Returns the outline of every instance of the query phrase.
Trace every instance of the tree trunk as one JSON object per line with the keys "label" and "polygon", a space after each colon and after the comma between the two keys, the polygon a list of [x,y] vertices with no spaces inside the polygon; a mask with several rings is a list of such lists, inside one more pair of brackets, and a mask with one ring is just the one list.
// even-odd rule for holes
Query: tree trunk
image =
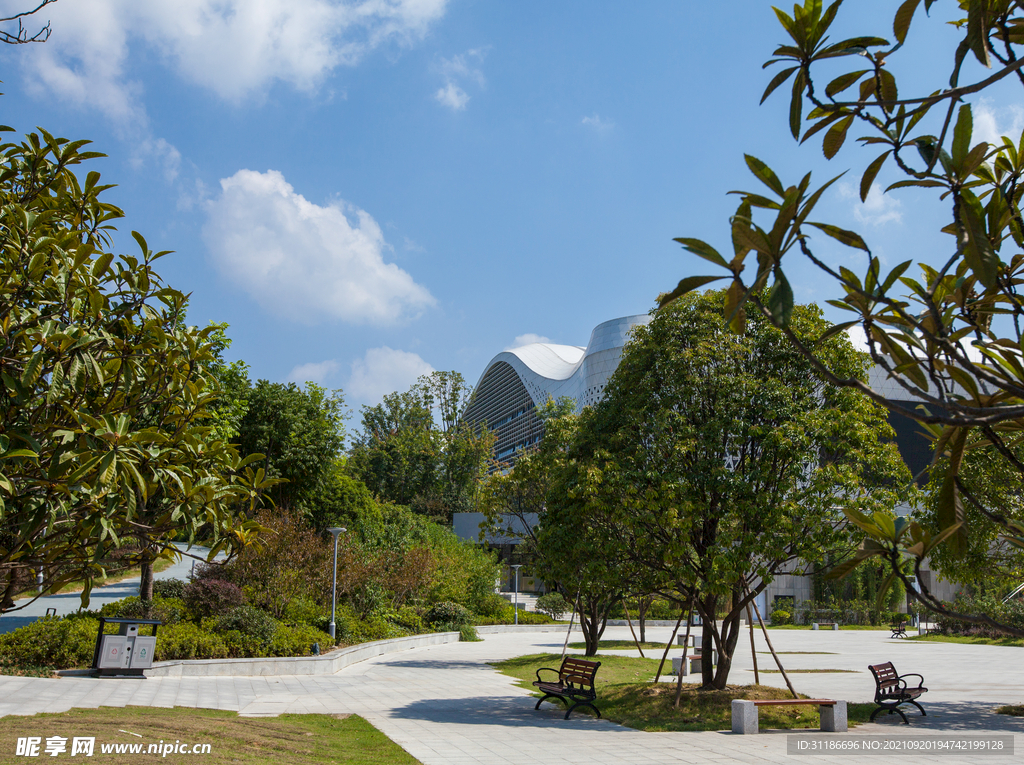
{"label": "tree trunk", "polygon": [[600,639],[605,629],[607,620],[607,613],[614,598],[606,601],[598,597],[586,596],[580,598],[578,612],[586,646],[585,655],[589,657],[597,654]]}
{"label": "tree trunk", "polygon": [[[141,562],[141,577],[139,593],[140,600],[146,603],[153,600],[153,561],[147,553]],[[144,606],[148,619],[148,606]]]}
{"label": "tree trunk", "polygon": [[640,636],[640,643],[646,643],[646,620],[647,614],[653,601],[653,596],[645,596],[638,599],[638,621]]}

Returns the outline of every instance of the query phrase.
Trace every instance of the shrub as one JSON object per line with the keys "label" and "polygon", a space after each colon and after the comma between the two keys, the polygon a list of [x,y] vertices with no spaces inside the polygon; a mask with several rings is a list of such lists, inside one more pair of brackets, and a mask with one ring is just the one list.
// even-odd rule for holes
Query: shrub
{"label": "shrub", "polygon": [[420,633],[426,631],[426,624],[423,617],[424,611],[422,608],[407,606],[403,606],[398,611],[391,619],[396,624],[412,633]]}
{"label": "shrub", "polygon": [[783,609],[777,609],[772,611],[769,618],[772,625],[784,625],[792,623],[792,615],[790,612]]}
{"label": "shrub", "polygon": [[307,598],[302,597],[294,599],[287,604],[282,621],[292,626],[311,625],[318,627],[322,624],[326,627],[330,620],[329,610]]}
{"label": "shrub", "polygon": [[214,627],[215,631],[220,632],[237,631],[244,635],[255,639],[264,644],[268,644],[273,640],[277,627],[277,622],[268,614],[264,611],[251,605],[242,605],[235,608],[217,620]]}
{"label": "shrub", "polygon": [[460,642],[477,642],[481,640],[478,635],[476,628],[471,625],[463,625],[459,628],[460,638]]}
{"label": "shrub", "polygon": [[223,580],[208,578],[202,578],[188,584],[184,591],[184,601],[187,607],[194,617],[198,619],[223,615],[240,606],[246,601],[241,589],[234,584]]}
{"label": "shrub", "polygon": [[434,629],[440,631],[450,631],[458,630],[461,626],[472,623],[472,614],[464,607],[457,603],[449,601],[443,601],[432,605],[425,616],[426,622]]}
{"label": "shrub", "polygon": [[89,667],[92,662],[99,621],[91,617],[60,618],[44,617],[23,627],[0,635],[0,657],[16,665],[30,665],[50,667],[60,669]]}
{"label": "shrub", "polygon": [[557,620],[561,618],[564,613],[569,610],[569,604],[560,593],[548,593],[537,599],[537,610],[548,615],[553,619]]}
{"label": "shrub", "polygon": [[481,598],[474,610],[479,616],[490,619],[494,619],[501,616],[509,607],[509,601],[496,593],[491,592],[486,597]]}
{"label": "shrub", "polygon": [[184,599],[184,592],[186,584],[183,580],[175,578],[156,580],[153,583],[153,593],[154,597]]}
{"label": "shrub", "polygon": [[137,596],[129,597],[103,605],[98,612],[101,616],[112,618],[129,619],[156,619],[167,625],[178,623],[185,618],[186,606],[182,600],[175,598],[156,597],[147,604]]}
{"label": "shrub", "polygon": [[225,658],[229,656],[228,648],[221,636],[204,629],[200,626],[190,622],[183,622],[158,630],[155,656],[156,661]]}
{"label": "shrub", "polygon": [[317,643],[322,647],[329,647],[331,642],[329,635],[309,625],[303,625],[296,627],[280,625],[275,633],[269,648],[271,656],[307,656],[312,654],[312,644]]}

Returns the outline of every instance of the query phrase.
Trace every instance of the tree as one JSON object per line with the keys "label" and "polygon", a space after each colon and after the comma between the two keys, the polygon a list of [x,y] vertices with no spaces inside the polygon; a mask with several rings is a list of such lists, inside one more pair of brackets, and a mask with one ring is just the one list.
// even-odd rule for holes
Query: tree
{"label": "tree", "polygon": [[435,372],[421,378],[407,392],[386,394],[381,404],[363,408],[363,430],[356,439],[350,454],[350,470],[381,500],[409,506],[419,513],[450,523],[453,513],[469,511],[473,508],[477,487],[484,474],[493,443],[493,435],[485,429],[478,433],[457,418],[469,401],[470,391],[459,372]]}
{"label": "tree", "polygon": [[143,565],[143,597],[155,557],[173,554],[171,539],[195,540],[202,532],[216,550],[244,545],[257,528],[236,511],[254,508],[267,485],[264,474],[248,466],[255,458],[242,456],[204,424],[220,392],[209,370],[217,355],[212,328],[201,330],[185,325],[186,296],[163,283],[153,266],[166,252],[152,252],[142,236],[133,232],[140,253],[115,257],[109,250],[109,233],[122,211],[100,199],[105,187],[95,171],[79,180],[76,167],[99,154],[82,151],[85,141],[70,142],[41,131],[20,144],[0,145],[0,447],[0,568],[4,580],[0,611],[16,610],[13,599],[27,577],[41,571],[47,590],[70,580],[84,581],[83,603],[112,553],[133,546],[127,561]]}
{"label": "tree", "polygon": [[[823,382],[811,365],[769,322],[753,315],[741,333],[731,333],[722,318],[722,292],[687,295],[657,314],[649,326],[636,328],[601,402],[581,422],[580,432],[567,454],[568,474],[561,477],[577,524],[602,543],[595,553],[624,575],[623,591],[659,592],[672,599],[693,602],[703,621],[704,644],[719,650],[719,666],[703,665],[704,687],[725,688],[747,606],[779,573],[807,573],[815,566],[853,551],[840,506],[853,506],[867,512],[889,510],[905,498],[910,476],[897,451],[883,409],[853,390]],[[830,368],[843,377],[863,377],[867,363],[843,335],[834,335],[817,350]],[[790,327],[799,338],[818,337],[829,327],[815,307],[795,306]]]}
{"label": "tree", "polygon": [[[836,157],[853,125],[867,134],[857,140],[883,151],[864,168],[860,186],[863,200],[884,165],[903,177],[886,190],[907,189],[951,212],[939,228],[950,237],[948,247],[920,254],[920,278],[910,276],[911,259],[887,271],[859,234],[808,219],[822,194],[835,179],[811,192],[810,175],[788,188],[766,164],[748,155],[747,164],[770,194],[744,192],[732,226],[734,256],[727,258],[705,242],[691,238],[677,239],[687,250],[723,268],[731,281],[724,307],[735,328],[740,329],[749,309],[770,319],[830,382],[856,389],[891,409],[928,426],[937,456],[931,474],[936,489],[933,522],[883,516],[870,518],[851,511],[848,517],[866,533],[860,559],[881,556],[907,585],[911,582],[900,566],[905,555],[911,559],[920,583],[921,563],[943,543],[954,557],[966,553],[972,525],[964,507],[1000,528],[1003,544],[1024,547],[1024,522],[973,492],[961,475],[967,448],[989,451],[1019,475],[1024,473],[1024,463],[1017,455],[1024,417],[1024,305],[1019,294],[1024,268],[1024,238],[1020,202],[1024,187],[1024,136],[1003,137],[994,145],[975,141],[971,100],[998,83],[1024,83],[1024,58],[1020,57],[1024,5],[1018,0],[961,0],[950,21],[960,32],[960,43],[949,51],[949,81],[923,86],[921,96],[899,89],[894,67],[913,55],[903,48],[922,6],[927,13],[937,6],[935,0],[905,0],[894,14],[892,38],[861,36],[833,42],[828,34],[841,9],[838,1],[824,8],[821,0],[804,0],[791,15],[775,10],[788,39],[766,65],[785,64],[767,86],[764,99],[791,78],[790,132],[802,142],[822,132],[825,157]],[[885,397],[860,380],[835,374],[819,359],[813,338],[801,339],[792,332],[793,292],[786,274],[796,249],[837,285],[832,305],[853,315],[847,326],[860,325],[866,334],[872,360],[904,389],[900,400]],[[867,267],[862,277],[845,267],[833,268],[815,251],[819,233],[867,254]],[[930,610],[1024,634],[983,614],[957,614],[924,587],[915,595]],[[721,276],[692,276],[662,298],[664,304]],[[827,62],[847,68],[822,88],[821,68]],[[970,59],[991,71],[968,82]],[[805,102],[810,108],[806,131],[802,117]],[[745,271],[750,253],[757,262]],[[855,97],[844,96],[856,85]]]}
{"label": "tree", "polygon": [[261,380],[244,392],[244,413],[239,420],[237,440],[243,452],[263,454],[263,466],[267,476],[281,480],[270,492],[275,504],[307,514],[320,512],[337,480],[335,474],[341,470],[345,434],[344,421],[347,416],[341,391],[329,391],[313,383],[307,383],[304,389],[293,383],[282,384]]}
{"label": "tree", "polygon": [[50,23],[48,22],[32,35],[23,26],[23,19],[36,13],[57,0],[42,0],[37,6],[30,10],[13,14],[7,17],[0,18],[0,24],[17,21],[17,31],[9,32],[5,30],[0,30],[0,43],[10,44],[14,45],[37,42],[45,42],[49,37],[51,32]]}

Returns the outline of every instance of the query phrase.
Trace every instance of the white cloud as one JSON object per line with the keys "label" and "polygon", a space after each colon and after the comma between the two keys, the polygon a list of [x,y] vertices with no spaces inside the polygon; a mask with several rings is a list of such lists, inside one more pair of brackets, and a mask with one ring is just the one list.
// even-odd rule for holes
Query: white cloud
{"label": "white cloud", "polygon": [[434,97],[438,102],[456,111],[465,110],[470,97],[462,85],[470,82],[483,89],[486,85],[486,80],[479,66],[488,52],[486,48],[469,50],[450,59],[442,59],[439,68],[446,84],[435,92]]}
{"label": "white cloud", "polygon": [[972,145],[984,141],[993,146],[1002,146],[1001,137],[1005,135],[1012,140],[1015,144],[1019,143],[1024,127],[1024,107],[1018,104],[996,107],[987,99],[982,99],[972,108],[973,128]]}
{"label": "white cloud", "polygon": [[379,403],[383,396],[392,392],[403,392],[409,389],[420,376],[430,374],[435,369],[417,354],[384,346],[379,348],[368,349],[363,358],[352,362],[352,373],[345,391],[346,395],[351,401],[371,405]]}
{"label": "white cloud", "polygon": [[335,67],[356,65],[368,52],[391,41],[406,45],[423,36],[444,13],[447,0],[97,0],[73,1],[54,4],[47,9],[54,33],[45,45],[30,46],[24,57],[26,74],[37,86],[68,102],[99,109],[115,121],[138,120],[144,109],[140,104],[141,87],[130,78],[132,46],[149,45],[183,78],[208,89],[227,101],[238,102],[263,92],[276,81],[304,91],[314,90]]}
{"label": "white cloud", "polygon": [[552,342],[549,338],[532,333],[528,333],[516,337],[511,345],[507,346],[504,350],[508,351],[527,345],[537,343],[548,343]]}
{"label": "white cloud", "polygon": [[583,117],[580,124],[588,126],[600,133],[607,133],[615,127],[615,123],[607,118],[602,118],[596,112],[593,116]]}
{"label": "white cloud", "polygon": [[865,202],[860,202],[859,193],[853,186],[847,183],[838,184],[838,191],[841,198],[856,200],[853,206],[853,214],[858,223],[876,226],[891,222],[902,223],[902,202],[891,195],[884,193],[879,183],[875,182],[871,187]]}
{"label": "white cloud", "polygon": [[298,365],[289,372],[286,378],[288,382],[302,383],[311,382],[322,385],[340,369],[339,363],[334,360],[327,360],[320,362],[315,362]]}
{"label": "white cloud", "polygon": [[440,103],[456,111],[463,110],[470,99],[467,93],[459,87],[450,81],[447,85],[437,91],[434,97]]}
{"label": "white cloud", "polygon": [[368,212],[339,201],[320,207],[296,193],[280,172],[241,170],[231,177],[221,180],[221,195],[207,203],[208,221],[202,230],[213,260],[222,273],[256,299],[264,308],[293,320],[311,324],[320,319],[340,319],[351,323],[394,324],[437,303],[430,292],[394,263],[385,263],[382,255],[387,246],[380,228]]}

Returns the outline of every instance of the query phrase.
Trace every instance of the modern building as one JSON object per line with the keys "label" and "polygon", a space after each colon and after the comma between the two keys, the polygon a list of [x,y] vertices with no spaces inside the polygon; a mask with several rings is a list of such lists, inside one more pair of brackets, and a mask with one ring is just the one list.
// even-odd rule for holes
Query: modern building
{"label": "modern building", "polygon": [[[641,314],[610,320],[595,327],[586,346],[535,343],[501,352],[488,363],[476,387],[470,404],[463,414],[463,420],[473,425],[485,425],[496,434],[494,456],[499,463],[513,464],[518,456],[541,440],[544,426],[536,411],[536,406],[566,397],[576,401],[577,411],[600,400],[609,379],[619,364],[623,348],[633,328],[651,321],[651,315]],[[889,421],[897,435],[897,445],[904,460],[915,475],[923,472],[931,461],[931,447],[916,421],[890,412]],[[811,578],[797,575],[782,575],[777,577],[758,600],[763,613],[776,597],[792,598],[797,602],[811,599]],[[904,398],[903,388],[880,368],[874,366],[869,372],[869,383],[873,389],[897,400]],[[482,513],[457,513],[454,518],[454,531],[463,538],[478,542]],[[928,570],[922,572],[932,593],[944,599],[951,599],[956,589],[951,583],[941,581]],[[504,549],[503,559],[507,557],[517,540],[510,537],[487,536],[487,541]],[[867,348],[864,338],[851,334],[853,344]]]}
{"label": "modern building", "polygon": [[617,367],[625,344],[633,327],[649,323],[651,316],[643,314],[606,321],[593,329],[588,346],[575,346],[546,343],[533,343],[499,353],[487,365],[474,391],[473,399],[461,417],[470,425],[485,425],[497,435],[493,454],[499,462],[514,463],[517,454],[541,441],[544,425],[536,413],[536,407],[566,397],[573,399],[579,410],[600,400],[607,382]]}

